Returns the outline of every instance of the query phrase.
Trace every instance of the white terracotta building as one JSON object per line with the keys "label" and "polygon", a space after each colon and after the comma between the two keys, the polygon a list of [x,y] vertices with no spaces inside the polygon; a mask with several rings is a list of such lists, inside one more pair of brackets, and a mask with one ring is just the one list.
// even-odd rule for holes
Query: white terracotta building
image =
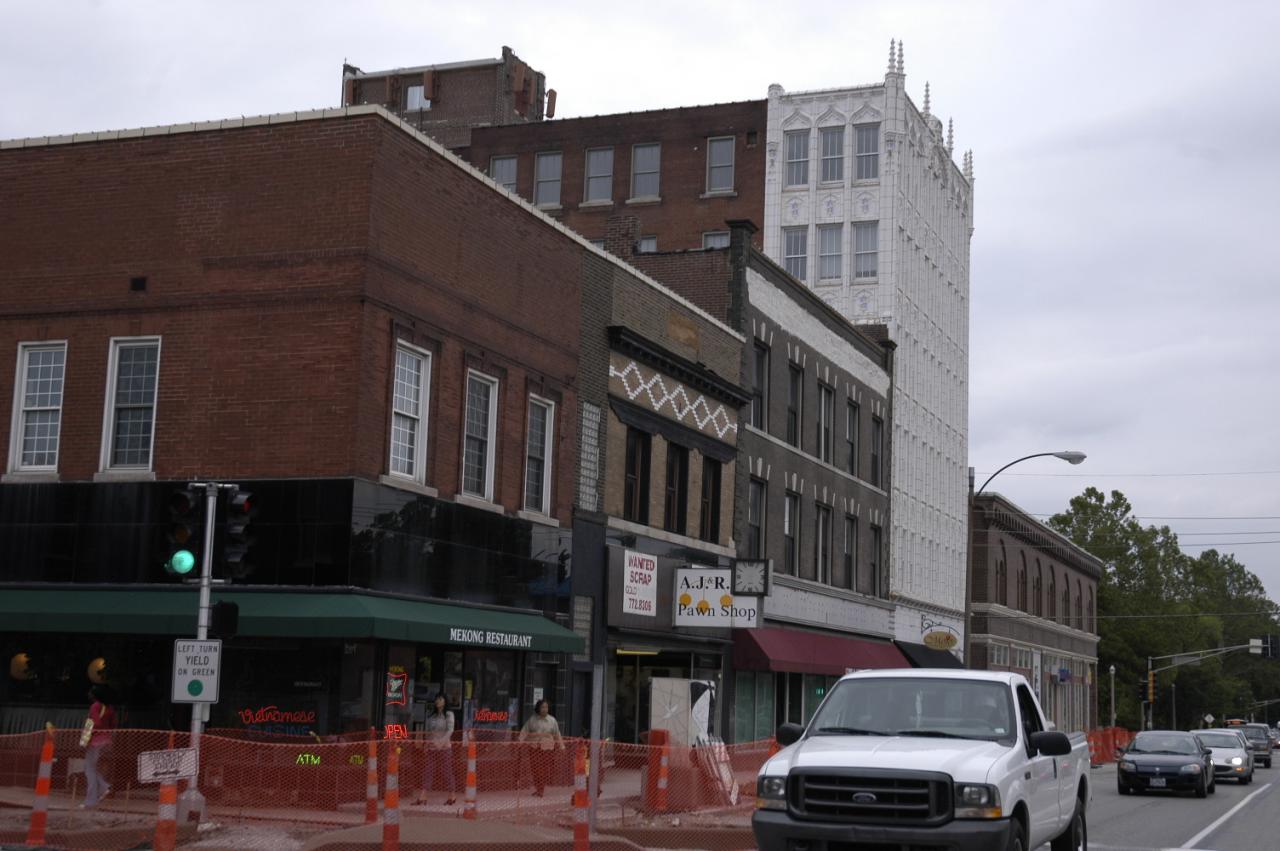
{"label": "white terracotta building", "polygon": [[907,96],[902,51],[891,41],[888,70],[882,82],[848,88],[788,93],[778,84],[769,89],[766,157],[764,246],[767,253],[853,322],[884,324],[896,345],[893,407],[890,586],[896,639],[962,652],[966,590],[969,274],[973,203],[972,155],[964,154],[962,169],[953,160],[953,135],[932,112],[927,83],[922,110]]}

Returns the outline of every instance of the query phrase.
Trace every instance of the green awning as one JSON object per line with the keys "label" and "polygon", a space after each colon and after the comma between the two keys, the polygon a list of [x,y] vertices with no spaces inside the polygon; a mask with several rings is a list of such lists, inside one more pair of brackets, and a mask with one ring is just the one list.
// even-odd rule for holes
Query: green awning
{"label": "green awning", "polygon": [[[583,639],[575,633],[538,614],[354,593],[327,593],[225,591],[215,587],[212,601],[227,600],[239,604],[238,634],[247,636],[355,638],[370,638],[550,652],[582,653]],[[57,588],[0,588],[0,630],[7,632],[44,632],[195,635],[198,595],[196,589],[87,589],[68,586]]]}

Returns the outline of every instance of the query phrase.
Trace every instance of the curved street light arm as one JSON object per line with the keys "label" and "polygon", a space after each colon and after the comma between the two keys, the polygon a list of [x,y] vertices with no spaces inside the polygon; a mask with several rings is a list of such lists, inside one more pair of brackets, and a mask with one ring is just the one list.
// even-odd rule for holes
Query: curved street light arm
{"label": "curved street light arm", "polygon": [[975,497],[981,494],[992,480],[1002,472],[1015,464],[1031,459],[1041,457],[1057,456],[1061,453],[1055,452],[1043,452],[1033,454],[1019,458],[1006,464],[993,473],[974,494]]}

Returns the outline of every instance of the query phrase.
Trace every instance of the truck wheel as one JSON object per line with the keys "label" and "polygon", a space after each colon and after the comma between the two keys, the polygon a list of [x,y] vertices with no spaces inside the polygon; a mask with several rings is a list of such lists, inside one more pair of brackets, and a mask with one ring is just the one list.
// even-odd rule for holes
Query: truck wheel
{"label": "truck wheel", "polygon": [[1084,810],[1084,802],[1077,798],[1077,804],[1068,828],[1061,834],[1053,839],[1050,844],[1052,851],[1087,851],[1088,844],[1087,837],[1087,825]]}
{"label": "truck wheel", "polygon": [[1007,851],[1027,851],[1026,846],[1026,829],[1021,820],[1015,817],[1012,821],[1012,829],[1007,847]]}

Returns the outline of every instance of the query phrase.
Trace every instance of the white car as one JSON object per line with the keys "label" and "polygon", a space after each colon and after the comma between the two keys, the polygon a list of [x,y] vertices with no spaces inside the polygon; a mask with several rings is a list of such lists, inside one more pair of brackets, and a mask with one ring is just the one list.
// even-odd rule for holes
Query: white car
{"label": "white car", "polygon": [[1088,745],[1083,734],[1068,735],[1051,730],[1027,681],[1019,674],[962,670],[910,669],[867,671],[846,675],[832,688],[806,728],[784,724],[778,731],[778,742],[786,747],[766,762],[758,774],[753,830],[760,851],[786,851],[801,847],[943,847],[960,851],[1027,851],[1049,841],[1055,851],[1087,850],[1087,813],[1091,799]]}
{"label": "white car", "polygon": [[1234,778],[1241,784],[1250,784],[1254,777],[1254,760],[1252,750],[1247,740],[1242,741],[1242,737],[1235,729],[1207,729],[1193,731],[1202,746],[1211,751],[1214,773],[1216,779]]}

